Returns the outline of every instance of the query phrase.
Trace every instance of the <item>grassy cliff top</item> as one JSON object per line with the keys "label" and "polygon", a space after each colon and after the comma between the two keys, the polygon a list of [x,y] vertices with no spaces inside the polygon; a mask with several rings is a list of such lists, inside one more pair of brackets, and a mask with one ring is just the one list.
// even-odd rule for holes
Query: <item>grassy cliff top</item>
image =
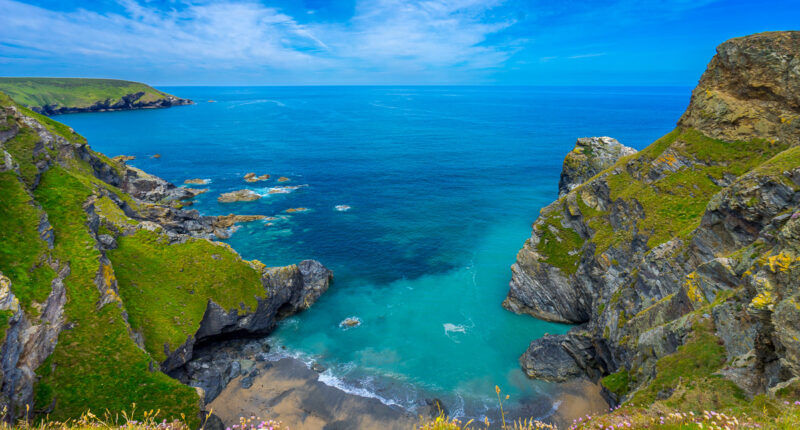
{"label": "grassy cliff top", "polygon": [[15,78],[0,78],[0,91],[4,92],[17,102],[31,108],[40,108],[48,105],[60,107],[79,108],[88,108],[98,102],[108,101],[113,104],[119,101],[126,95],[140,93],[145,93],[136,101],[143,102],[153,102],[173,96],[141,83],[129,81],[106,79],[71,78],[13,77]]}

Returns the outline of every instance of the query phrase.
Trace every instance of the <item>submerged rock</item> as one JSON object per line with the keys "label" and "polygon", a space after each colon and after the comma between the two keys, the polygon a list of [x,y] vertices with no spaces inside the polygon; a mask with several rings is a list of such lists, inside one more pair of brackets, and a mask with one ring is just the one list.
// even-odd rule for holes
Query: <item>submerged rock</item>
{"label": "submerged rock", "polygon": [[209,179],[194,178],[192,179],[188,179],[184,181],[184,184],[191,185],[205,185],[210,183],[212,181]]}
{"label": "submerged rock", "polygon": [[300,207],[296,208],[291,208],[284,211],[284,212],[288,213],[292,213],[305,212],[309,210],[308,208],[303,207]]}
{"label": "submerged rock", "polygon": [[218,198],[218,201],[222,203],[226,203],[244,201],[253,201],[257,200],[261,198],[261,196],[253,191],[248,189],[243,189],[221,194]]}
{"label": "submerged rock", "polygon": [[284,176],[280,176],[277,181],[280,182],[286,182],[290,181],[290,178]]}
{"label": "submerged rock", "polygon": [[344,320],[340,322],[339,326],[343,328],[350,328],[357,327],[361,325],[361,320],[357,317],[349,317],[344,319]]}

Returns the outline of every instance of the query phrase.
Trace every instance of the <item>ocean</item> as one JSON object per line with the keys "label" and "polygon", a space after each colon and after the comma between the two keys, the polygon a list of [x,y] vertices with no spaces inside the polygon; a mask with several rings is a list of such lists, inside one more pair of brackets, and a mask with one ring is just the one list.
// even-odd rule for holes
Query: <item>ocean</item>
{"label": "ocean", "polygon": [[[327,368],[321,380],[346,390],[410,408],[432,397],[440,398],[454,416],[478,417],[497,406],[496,385],[510,396],[506,408],[536,405],[550,411],[558,390],[554,385],[527,379],[516,361],[532,340],[546,333],[565,333],[570,327],[506,312],[500,305],[506,294],[516,252],[521,248],[540,209],[556,199],[561,163],[579,136],[611,136],[639,150],[672,129],[689,101],[689,87],[349,87],[164,87],[160,89],[198,104],[167,109],[61,115],[55,118],[87,137],[92,148],[111,156],[122,154],[137,156],[130,164],[180,185],[188,178],[210,179],[209,192],[198,197],[193,207],[205,215],[261,214],[277,219],[243,224],[227,242],[243,256],[275,267],[316,258],[336,273],[333,285],[310,310],[284,320],[271,336],[274,353],[314,361]],[[254,202],[217,203],[219,193],[249,187],[264,197]],[[272,175],[266,182],[248,183],[242,179],[247,172]],[[348,316],[360,319],[360,327],[344,328],[339,325]],[[285,213],[289,208],[307,208],[305,212]]]}

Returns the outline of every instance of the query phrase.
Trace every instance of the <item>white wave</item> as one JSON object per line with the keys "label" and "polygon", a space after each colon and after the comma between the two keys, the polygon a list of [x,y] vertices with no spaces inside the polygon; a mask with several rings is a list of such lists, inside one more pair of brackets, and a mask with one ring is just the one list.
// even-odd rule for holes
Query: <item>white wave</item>
{"label": "white wave", "polygon": [[272,103],[280,107],[285,107],[286,105],[278,100],[266,99],[259,99],[255,100],[233,104],[227,107],[229,109],[248,105],[257,104]]}
{"label": "white wave", "polygon": [[351,206],[347,205],[336,205],[335,208],[336,211],[344,212],[345,211],[349,211],[351,208]]}
{"label": "white wave", "polygon": [[360,387],[356,387],[345,383],[342,379],[335,376],[330,369],[328,369],[319,375],[319,381],[329,386],[333,387],[350,394],[368,398],[374,398],[389,406],[397,406],[404,407],[400,404],[391,399],[383,397],[368,389]]}
{"label": "white wave", "polygon": [[450,323],[445,323],[443,324],[444,330],[446,335],[449,335],[451,333],[466,333],[466,327],[463,325],[458,325]]}
{"label": "white wave", "polygon": [[288,194],[293,192],[298,189],[309,186],[305,184],[300,185],[286,186],[281,186],[258,188],[252,190],[264,198],[272,194]]}
{"label": "white wave", "polygon": [[463,325],[458,325],[450,323],[443,324],[445,335],[449,338],[456,343],[460,343],[460,341],[451,335],[460,333],[466,335],[467,327]]}

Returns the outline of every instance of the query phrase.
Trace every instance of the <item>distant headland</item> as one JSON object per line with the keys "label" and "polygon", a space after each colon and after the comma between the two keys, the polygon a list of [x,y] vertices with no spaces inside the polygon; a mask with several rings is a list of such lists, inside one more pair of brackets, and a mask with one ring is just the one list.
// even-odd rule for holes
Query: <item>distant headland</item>
{"label": "distant headland", "polygon": [[98,112],[141,109],[163,108],[180,105],[189,105],[195,103],[191,100],[180,98],[163,92],[142,83],[121,80],[107,79],[75,78],[11,77],[0,78],[0,89],[19,103],[38,113],[50,116],[60,114],[86,112]]}

